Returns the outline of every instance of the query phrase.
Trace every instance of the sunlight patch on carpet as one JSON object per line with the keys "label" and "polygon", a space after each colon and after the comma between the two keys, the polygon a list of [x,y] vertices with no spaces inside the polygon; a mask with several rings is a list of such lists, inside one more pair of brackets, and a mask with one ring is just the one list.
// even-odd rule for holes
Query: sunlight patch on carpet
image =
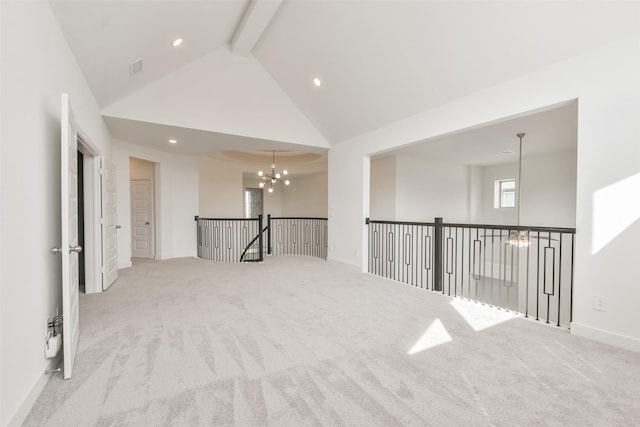
{"label": "sunlight patch on carpet", "polygon": [[407,354],[412,355],[451,341],[453,340],[450,335],[439,318],[436,318],[431,324],[425,332],[412,347]]}
{"label": "sunlight patch on carpet", "polygon": [[501,310],[483,305],[473,301],[464,300],[459,298],[455,298],[450,303],[452,306],[469,325],[473,330],[477,332],[515,318],[517,314],[505,310]]}

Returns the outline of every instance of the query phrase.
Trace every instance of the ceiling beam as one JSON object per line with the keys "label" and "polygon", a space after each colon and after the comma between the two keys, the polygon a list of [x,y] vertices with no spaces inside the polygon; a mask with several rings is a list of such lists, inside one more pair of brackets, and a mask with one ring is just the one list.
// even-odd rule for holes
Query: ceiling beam
{"label": "ceiling beam", "polygon": [[231,41],[231,49],[232,53],[244,56],[248,56],[261,36],[274,15],[281,4],[283,0],[251,0],[239,24]]}

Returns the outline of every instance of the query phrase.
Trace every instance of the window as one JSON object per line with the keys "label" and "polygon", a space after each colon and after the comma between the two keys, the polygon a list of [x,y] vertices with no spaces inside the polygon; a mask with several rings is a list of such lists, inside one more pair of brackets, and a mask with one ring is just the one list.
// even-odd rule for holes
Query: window
{"label": "window", "polygon": [[494,208],[514,208],[516,205],[516,184],[515,179],[507,179],[503,180],[499,180],[495,181]]}
{"label": "window", "polygon": [[258,218],[258,215],[263,215],[263,190],[259,188],[246,188],[245,191],[244,203],[245,207],[245,218]]}

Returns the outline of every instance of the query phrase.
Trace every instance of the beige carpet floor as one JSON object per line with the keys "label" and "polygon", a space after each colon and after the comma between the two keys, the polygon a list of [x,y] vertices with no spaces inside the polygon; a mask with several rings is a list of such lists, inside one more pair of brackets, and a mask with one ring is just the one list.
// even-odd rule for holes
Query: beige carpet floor
{"label": "beige carpet floor", "polygon": [[26,426],[208,426],[212,425],[237,426],[539,426],[627,426],[640,424],[640,355],[572,336],[566,332],[474,303],[448,297],[362,273],[352,267],[305,257],[275,257],[262,264],[218,264],[194,258],[141,262],[121,272],[118,280],[107,293],[81,296],[81,336],[73,378],[65,381],[59,373],[54,374],[26,420]]}

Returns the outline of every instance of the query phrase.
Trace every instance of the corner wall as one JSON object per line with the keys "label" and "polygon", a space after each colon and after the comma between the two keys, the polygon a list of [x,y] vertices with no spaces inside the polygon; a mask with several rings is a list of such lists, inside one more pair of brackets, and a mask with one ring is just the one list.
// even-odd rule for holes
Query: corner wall
{"label": "corner wall", "polygon": [[[640,235],[640,213],[626,221],[597,252],[593,243],[594,233],[608,224],[606,220],[617,221],[616,212],[594,218],[594,198],[628,179],[640,175],[640,131],[636,124],[640,110],[640,38],[636,36],[542,69],[354,138],[343,141],[333,146],[329,153],[329,206],[334,215],[330,215],[329,232],[330,259],[363,266],[365,261],[358,256],[363,247],[364,219],[368,214],[369,156],[393,148],[506,119],[579,99],[576,222],[577,230],[574,299],[573,333],[640,351],[640,324],[637,320],[637,303],[640,299],[640,288],[636,286],[636,272],[634,256]],[[637,212],[634,197],[616,199],[620,212]],[[606,313],[593,310],[593,298],[597,295],[605,298]]]}
{"label": "corner wall", "polygon": [[1,289],[0,310],[0,425],[20,425],[48,379],[44,374],[45,369],[51,368],[50,361],[44,358],[46,319],[56,314],[56,308],[61,307],[61,271],[60,258],[50,254],[50,248],[60,245],[60,123],[61,93],[68,93],[77,123],[85,136],[99,149],[102,156],[109,158],[111,154],[110,135],[101,117],[99,107],[47,2],[4,2],[0,3],[1,60],[0,109],[2,116],[1,144],[0,239],[0,285]]}
{"label": "corner wall", "polygon": [[291,180],[290,186],[281,186],[282,190],[282,215],[289,217],[327,217],[328,176],[326,171],[312,174],[297,176]]}
{"label": "corner wall", "polygon": [[198,193],[199,189],[198,166],[198,158],[191,156],[178,156],[119,140],[113,140],[113,162],[116,167],[117,197],[117,223],[123,227],[118,230],[118,269],[131,266],[131,223],[129,158],[133,157],[156,163],[155,178],[156,190],[154,191],[156,220],[156,259],[195,256],[197,251],[195,224],[194,218],[198,213]]}

